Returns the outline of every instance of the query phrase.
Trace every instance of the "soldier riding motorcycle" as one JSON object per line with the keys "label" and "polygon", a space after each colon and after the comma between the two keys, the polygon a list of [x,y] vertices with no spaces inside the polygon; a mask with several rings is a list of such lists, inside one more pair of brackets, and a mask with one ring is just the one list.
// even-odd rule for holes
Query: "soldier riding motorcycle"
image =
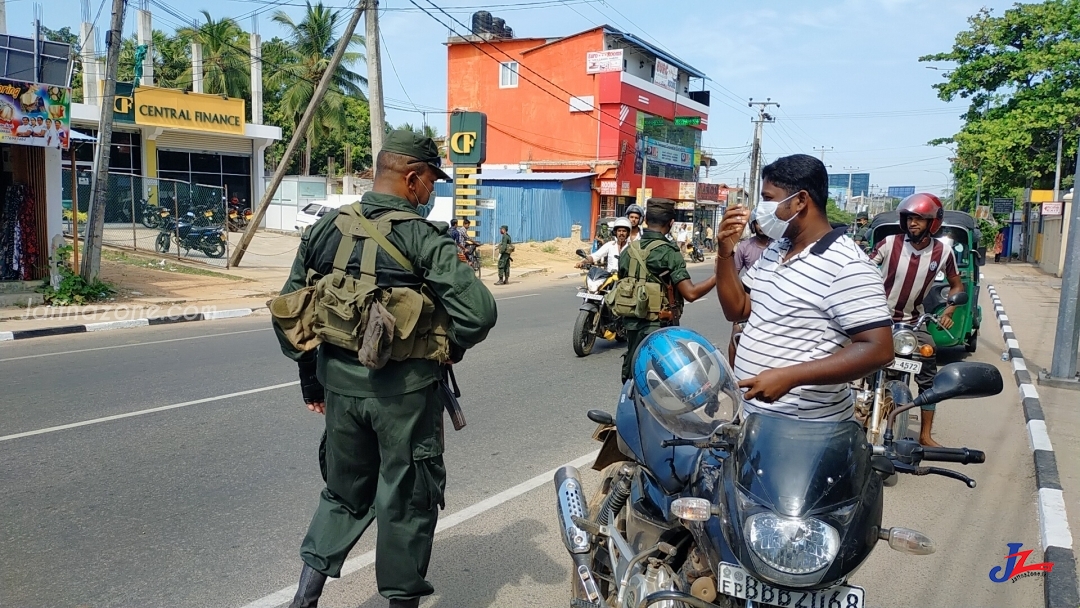
{"label": "soldier riding motorcycle", "polygon": [[924,447],[912,440],[894,440],[891,427],[901,410],[950,399],[988,397],[1003,389],[1001,374],[991,364],[955,363],[940,369],[932,388],[894,410],[887,419],[883,445],[872,447],[859,423],[852,421],[805,421],[769,413],[741,414],[740,392],[732,372],[713,345],[690,329],[674,327],[656,331],[643,341],[633,364],[633,378],[625,384],[614,416],[595,409],[587,415],[600,426],[593,436],[604,443],[593,469],[603,470],[601,485],[587,502],[577,470],[568,466],[556,471],[557,511],[562,539],[573,560],[571,608],[716,608],[832,606],[862,608],[868,605],[865,590],[847,582],[881,539],[893,549],[918,556],[935,552],[933,541],[913,529],[882,527],[883,479],[898,473],[952,477],[974,488],[975,481],[953,470],[921,466],[922,461],[982,463],[986,456],[978,450]]}

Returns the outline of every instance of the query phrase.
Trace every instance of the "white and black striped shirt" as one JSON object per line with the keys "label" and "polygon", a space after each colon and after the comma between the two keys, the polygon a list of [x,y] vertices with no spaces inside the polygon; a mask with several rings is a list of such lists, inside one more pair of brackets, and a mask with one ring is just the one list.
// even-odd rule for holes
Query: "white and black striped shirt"
{"label": "white and black striped shirt", "polygon": [[[772,243],[742,279],[751,299],[751,313],[738,345],[734,372],[739,380],[753,377],[768,369],[781,368],[827,357],[850,344],[850,336],[871,329],[891,326],[892,322],[879,270],[840,228],[830,233],[786,262],[782,259],[791,246],[786,238]],[[847,420],[853,416],[853,399],[848,384],[799,386],[773,404],[750,399],[744,402],[744,413],[767,411],[802,419],[825,420]]]}

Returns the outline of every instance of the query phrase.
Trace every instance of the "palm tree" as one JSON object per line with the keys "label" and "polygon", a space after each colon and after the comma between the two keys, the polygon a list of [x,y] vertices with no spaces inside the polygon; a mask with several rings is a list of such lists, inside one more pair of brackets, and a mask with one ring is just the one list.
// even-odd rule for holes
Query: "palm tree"
{"label": "palm tree", "polygon": [[[241,29],[233,19],[226,17],[214,22],[209,12],[202,10],[206,22],[196,28],[183,28],[177,32],[180,37],[187,38],[202,45],[203,77],[204,92],[215,94],[223,94],[229,97],[245,98],[250,88],[250,62],[247,50],[249,43],[247,34]],[[192,83],[193,69],[189,66],[184,75],[187,82]]]}
{"label": "palm tree", "polygon": [[[297,126],[314,94],[314,90],[326,71],[339,41],[336,31],[341,20],[341,13],[327,8],[320,2],[313,5],[308,1],[305,16],[298,25],[283,11],[278,11],[271,17],[288,31],[289,45],[271,49],[271,54],[280,59],[280,65],[268,66],[267,88],[280,90],[282,110]],[[349,125],[343,102],[344,95],[365,99],[362,89],[367,83],[366,79],[352,70],[352,66],[365,59],[361,52],[346,50],[336,71],[332,76],[330,89],[316,109],[314,118],[305,136],[306,152],[305,158],[310,160],[312,145],[331,133],[343,133]],[[353,34],[348,47],[363,46],[365,42],[362,36]],[[304,162],[302,172],[305,176],[309,173],[309,162]]]}

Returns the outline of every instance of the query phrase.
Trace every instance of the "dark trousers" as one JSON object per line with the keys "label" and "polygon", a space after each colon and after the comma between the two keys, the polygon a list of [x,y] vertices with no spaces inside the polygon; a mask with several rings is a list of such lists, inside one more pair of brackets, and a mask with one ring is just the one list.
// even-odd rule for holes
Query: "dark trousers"
{"label": "dark trousers", "polygon": [[[915,333],[920,344],[928,344],[935,347],[933,356],[927,357],[923,357],[919,355],[911,357],[918,361],[922,362],[922,370],[914,377],[920,393],[930,388],[933,383],[933,379],[937,372],[936,347],[936,343],[930,334],[924,330],[920,330]],[[937,407],[934,404],[920,408],[929,411],[934,411]]]}
{"label": "dark trousers", "polygon": [[433,384],[423,389],[393,397],[357,398],[326,391],[326,484],[301,549],[301,557],[306,564],[328,576],[337,577],[350,551],[371,523],[377,520],[376,575],[380,595],[392,599],[408,599],[430,595],[434,588],[425,580],[439,508],[443,506],[446,474],[442,456],[442,406]]}
{"label": "dark trousers", "polygon": [[622,376],[622,382],[625,383],[632,375],[632,367],[634,356],[640,344],[648,335],[661,328],[660,322],[643,322],[635,319],[633,323],[627,322],[626,328],[627,346],[627,350],[623,357]]}
{"label": "dark trousers", "polygon": [[498,267],[499,279],[507,282],[509,278],[511,258],[509,254],[501,254],[498,261]]}

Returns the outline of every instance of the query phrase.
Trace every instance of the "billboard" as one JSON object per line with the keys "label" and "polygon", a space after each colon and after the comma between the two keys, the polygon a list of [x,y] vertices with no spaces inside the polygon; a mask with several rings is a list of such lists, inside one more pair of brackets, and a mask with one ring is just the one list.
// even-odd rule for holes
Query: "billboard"
{"label": "billboard", "polygon": [[586,68],[587,74],[592,74],[608,72],[621,72],[623,68],[623,49],[600,51],[587,53]]}
{"label": "billboard", "polygon": [[68,149],[70,134],[70,89],[46,84],[34,84],[0,78],[0,143]]}
{"label": "billboard", "polygon": [[849,186],[851,191],[851,196],[865,196],[869,194],[870,180],[870,173],[842,173],[842,174],[829,174],[829,190],[839,189],[846,193]]}
{"label": "billboard", "polygon": [[916,186],[889,186],[887,190],[887,195],[890,197],[902,199],[914,194],[916,190]]}
{"label": "billboard", "polygon": [[678,69],[674,66],[665,62],[661,59],[657,58],[655,64],[653,83],[671,91],[676,91],[678,84]]}

